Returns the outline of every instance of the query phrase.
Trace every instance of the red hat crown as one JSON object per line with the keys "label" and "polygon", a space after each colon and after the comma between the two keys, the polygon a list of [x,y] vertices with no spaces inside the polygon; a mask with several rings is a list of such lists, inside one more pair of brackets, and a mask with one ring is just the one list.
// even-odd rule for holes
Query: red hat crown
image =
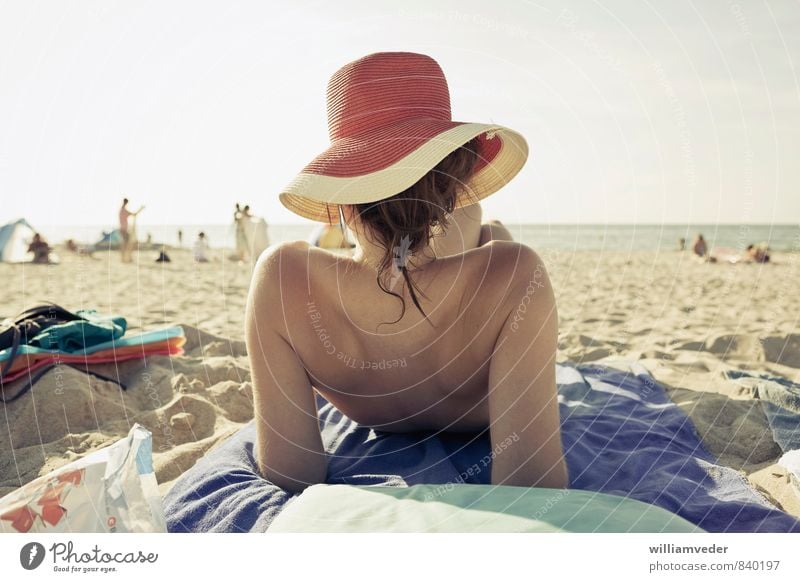
{"label": "red hat crown", "polygon": [[335,73],[330,79],[327,90],[327,103],[329,134],[332,141],[411,119],[424,118],[451,121],[451,114],[449,90],[443,71],[435,60],[428,56],[414,53],[397,52],[393,53],[375,53],[348,64]]}

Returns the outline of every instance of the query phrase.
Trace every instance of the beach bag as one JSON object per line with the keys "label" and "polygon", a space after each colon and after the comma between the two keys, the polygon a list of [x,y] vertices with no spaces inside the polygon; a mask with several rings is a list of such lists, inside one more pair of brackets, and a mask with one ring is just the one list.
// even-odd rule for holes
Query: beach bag
{"label": "beach bag", "polygon": [[108,533],[121,532],[166,532],[166,525],[152,462],[152,437],[150,432],[136,423],[125,437],[113,444],[28,483],[0,500],[0,532],[33,533],[80,532]]}

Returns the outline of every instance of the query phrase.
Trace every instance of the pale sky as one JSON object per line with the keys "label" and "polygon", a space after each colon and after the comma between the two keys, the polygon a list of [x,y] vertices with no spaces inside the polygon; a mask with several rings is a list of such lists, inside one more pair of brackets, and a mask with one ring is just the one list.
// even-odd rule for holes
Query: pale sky
{"label": "pale sky", "polygon": [[0,3],[0,224],[23,215],[33,224],[113,224],[121,197],[146,206],[144,224],[191,224],[228,222],[235,201],[247,202],[271,223],[304,222],[280,206],[276,195],[305,164],[328,145],[324,91],[330,75],[343,64],[373,51],[400,50],[428,53],[441,63],[450,85],[454,119],[512,126],[527,138],[532,155],[523,171],[510,185],[484,203],[485,214],[516,223],[800,223],[800,1],[516,1],[278,2],[187,2],[19,0]]}

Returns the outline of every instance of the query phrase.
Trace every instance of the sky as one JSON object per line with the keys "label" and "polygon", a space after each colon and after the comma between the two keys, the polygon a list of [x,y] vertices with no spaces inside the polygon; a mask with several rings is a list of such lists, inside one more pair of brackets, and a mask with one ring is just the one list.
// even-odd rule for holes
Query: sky
{"label": "sky", "polygon": [[127,195],[135,208],[144,203],[143,224],[209,224],[229,222],[235,201],[245,202],[271,223],[303,223],[280,204],[277,195],[304,165],[328,146],[325,88],[330,75],[347,62],[373,52],[401,50],[425,53],[439,61],[449,81],[454,120],[503,124],[524,134],[530,146],[530,160],[516,179],[484,203],[484,215],[515,223],[800,223],[800,1],[655,0],[599,1],[405,1],[190,2],[17,0],[0,2],[0,223],[23,216],[35,225],[113,224],[121,198]]}

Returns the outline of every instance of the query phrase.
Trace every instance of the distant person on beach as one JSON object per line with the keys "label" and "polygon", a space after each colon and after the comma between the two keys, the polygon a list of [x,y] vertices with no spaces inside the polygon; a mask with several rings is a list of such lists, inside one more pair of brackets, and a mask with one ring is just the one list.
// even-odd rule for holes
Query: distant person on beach
{"label": "distant person on beach", "polygon": [[162,246],[158,256],[157,257],[155,261],[155,262],[160,263],[167,263],[171,262],[171,260],[168,254],[167,254],[164,246]]}
{"label": "distant person on beach", "polygon": [[42,264],[50,264],[50,253],[52,249],[50,246],[39,233],[35,233],[32,240],[28,248],[28,252],[34,254],[33,263]]}
{"label": "distant person on beach", "polygon": [[195,261],[204,263],[209,261],[207,256],[208,246],[208,242],[206,236],[204,232],[200,232],[194,244],[193,249],[193,256]]}
{"label": "distant person on beach", "polygon": [[353,247],[346,238],[345,234],[340,225],[329,225],[322,225],[319,230],[314,233],[312,244],[320,248],[327,249],[348,249]]}
{"label": "distant person on beach", "polygon": [[95,246],[93,245],[82,244],[80,245],[73,239],[67,239],[65,242],[65,248],[70,252],[78,254],[84,256],[92,257],[95,250]]}
{"label": "distant person on beach", "polygon": [[131,212],[128,208],[129,199],[124,198],[119,213],[119,229],[122,240],[121,247],[122,262],[127,263],[132,261],[132,256],[133,237],[135,230],[132,226],[129,220],[131,218],[135,219],[143,210],[145,206],[141,206],[136,212]]}
{"label": "distant person on beach", "polygon": [[770,261],[770,255],[768,246],[763,243],[759,245],[750,244],[746,247],[746,258],[757,263],[766,263]]}
{"label": "distant person on beach", "polygon": [[248,247],[247,243],[246,228],[245,221],[249,220],[241,208],[239,203],[236,202],[234,214],[235,238],[235,254],[238,261],[245,261],[247,258],[247,251]]}
{"label": "distant person on beach", "polygon": [[235,258],[241,262],[249,263],[252,267],[260,255],[269,245],[269,237],[267,221],[264,218],[253,215],[249,205],[245,205],[239,212],[236,222],[237,230],[237,241]]}
{"label": "distant person on beach", "polygon": [[686,239],[682,237],[678,239],[678,250],[682,252],[685,251],[686,245]]}
{"label": "distant person on beach", "polygon": [[182,230],[178,229],[177,234],[178,244],[179,248],[182,248],[183,234]]}
{"label": "distant person on beach", "polygon": [[285,207],[303,217],[347,227],[358,243],[352,256],[330,252],[300,241],[272,245],[261,256],[254,271],[245,318],[247,351],[250,362],[257,436],[253,454],[262,476],[292,493],[327,479],[327,456],[320,433],[315,394],[323,396],[347,417],[364,426],[391,432],[444,431],[488,432],[489,450],[502,451],[491,459],[491,484],[564,488],[569,482],[562,447],[555,366],[559,324],[553,288],[542,260],[530,247],[512,240],[511,233],[498,221],[482,224],[477,202],[499,190],[519,172],[527,158],[528,147],[520,133],[499,125],[451,123],[447,84],[439,65],[432,58],[411,52],[375,53],[341,68],[327,85],[331,144],[278,196]]}
{"label": "distant person on beach", "polygon": [[707,244],[702,234],[698,234],[693,244],[693,253],[697,256],[701,258],[706,258],[708,254],[708,249]]}

